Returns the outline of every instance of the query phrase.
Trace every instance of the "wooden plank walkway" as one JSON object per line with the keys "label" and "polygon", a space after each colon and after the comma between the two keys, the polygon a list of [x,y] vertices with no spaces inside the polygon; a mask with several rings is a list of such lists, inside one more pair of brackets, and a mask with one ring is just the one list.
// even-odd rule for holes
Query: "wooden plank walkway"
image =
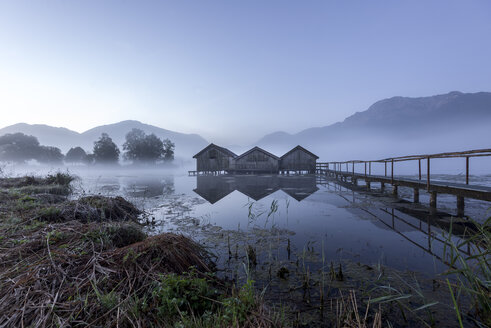
{"label": "wooden plank walkway", "polygon": [[358,173],[343,172],[332,170],[318,169],[317,174],[328,175],[334,177],[339,177],[348,178],[353,182],[356,180],[363,180],[366,182],[376,182],[398,186],[402,186],[411,188],[415,188],[437,193],[450,194],[467,198],[470,198],[487,201],[491,201],[491,187],[476,185],[470,185],[461,183],[457,183],[434,180],[430,180],[429,189],[427,181],[407,178],[396,177],[395,178],[377,175],[366,175]]}

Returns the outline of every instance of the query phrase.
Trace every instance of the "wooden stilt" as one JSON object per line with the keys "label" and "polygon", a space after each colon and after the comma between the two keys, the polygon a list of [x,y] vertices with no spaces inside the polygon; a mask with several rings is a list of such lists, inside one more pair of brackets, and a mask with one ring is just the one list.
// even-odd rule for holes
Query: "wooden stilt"
{"label": "wooden stilt", "polygon": [[437,204],[437,193],[433,191],[431,192],[430,193],[430,207],[432,208],[436,208]]}
{"label": "wooden stilt", "polygon": [[465,201],[464,197],[460,196],[457,196],[457,216],[459,217],[463,217],[464,215]]}

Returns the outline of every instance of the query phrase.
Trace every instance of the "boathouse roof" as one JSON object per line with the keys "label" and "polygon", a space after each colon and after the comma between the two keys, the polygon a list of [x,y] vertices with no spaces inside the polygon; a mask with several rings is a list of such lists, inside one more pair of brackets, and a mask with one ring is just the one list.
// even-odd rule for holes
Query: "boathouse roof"
{"label": "boathouse roof", "polygon": [[314,157],[317,159],[319,159],[319,157],[306,149],[299,145],[298,145],[280,157],[283,158],[285,157],[296,150],[300,150],[305,152]]}
{"label": "boathouse roof", "polygon": [[231,151],[223,147],[221,147],[212,143],[206,147],[199,152],[193,156],[193,158],[197,158],[198,157],[204,152],[211,148],[215,148],[221,151],[234,158],[238,156],[237,155]]}
{"label": "boathouse roof", "polygon": [[262,152],[268,156],[269,156],[277,160],[281,159],[280,158],[273,154],[259,147],[255,146],[255,147],[236,157],[235,159],[237,160],[247,155],[256,150]]}

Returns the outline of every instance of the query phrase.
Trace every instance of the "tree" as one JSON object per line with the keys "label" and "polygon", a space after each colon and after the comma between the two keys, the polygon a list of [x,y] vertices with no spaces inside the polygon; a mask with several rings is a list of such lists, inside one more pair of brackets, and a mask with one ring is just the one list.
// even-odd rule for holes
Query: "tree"
{"label": "tree", "polygon": [[0,160],[11,161],[17,162],[21,163],[31,159],[36,159],[39,154],[39,150],[40,146],[38,141],[36,137],[26,135],[22,133],[15,133],[11,134],[6,134],[0,137]]}
{"label": "tree", "polygon": [[87,155],[85,151],[80,147],[76,147],[74,148],[70,148],[65,157],[65,162],[70,163],[79,163],[86,162],[87,158]]}
{"label": "tree", "polygon": [[120,151],[116,144],[112,140],[107,133],[102,133],[98,141],[94,142],[94,146],[93,153],[95,162],[98,163],[108,164],[113,163],[117,163],[119,158]]}
{"label": "tree", "polygon": [[36,159],[41,163],[60,163],[64,160],[64,156],[59,148],[50,146],[40,146],[38,150],[38,154]]}
{"label": "tree", "polygon": [[174,154],[175,144],[168,139],[165,139],[164,142],[164,161],[170,161],[174,160]]}
{"label": "tree", "polygon": [[[160,139],[154,134],[145,135],[145,132],[139,129],[132,129],[126,136],[126,141],[123,146],[124,154],[125,159],[133,161],[133,162],[154,163],[158,160],[166,160],[168,151],[165,146],[165,142]],[[167,141],[174,147],[174,146],[168,139]],[[172,149],[172,159],[173,157],[173,147]]]}
{"label": "tree", "polygon": [[96,161],[95,160],[94,154],[89,153],[85,158],[84,162],[87,164],[92,164]]}

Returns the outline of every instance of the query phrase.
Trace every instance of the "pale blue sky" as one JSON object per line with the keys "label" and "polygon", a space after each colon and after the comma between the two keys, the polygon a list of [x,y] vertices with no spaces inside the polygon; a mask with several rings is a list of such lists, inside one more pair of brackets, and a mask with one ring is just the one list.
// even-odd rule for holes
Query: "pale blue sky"
{"label": "pale blue sky", "polygon": [[327,125],[341,120],[357,111],[366,110],[374,101],[393,96],[425,96],[457,90],[465,92],[491,91],[491,0],[429,1],[204,1],[0,1],[0,127],[19,122],[48,124],[83,131],[97,125],[132,119],[182,132],[199,133],[209,140],[226,144],[254,142],[266,133],[280,130],[296,132],[309,127]]}

